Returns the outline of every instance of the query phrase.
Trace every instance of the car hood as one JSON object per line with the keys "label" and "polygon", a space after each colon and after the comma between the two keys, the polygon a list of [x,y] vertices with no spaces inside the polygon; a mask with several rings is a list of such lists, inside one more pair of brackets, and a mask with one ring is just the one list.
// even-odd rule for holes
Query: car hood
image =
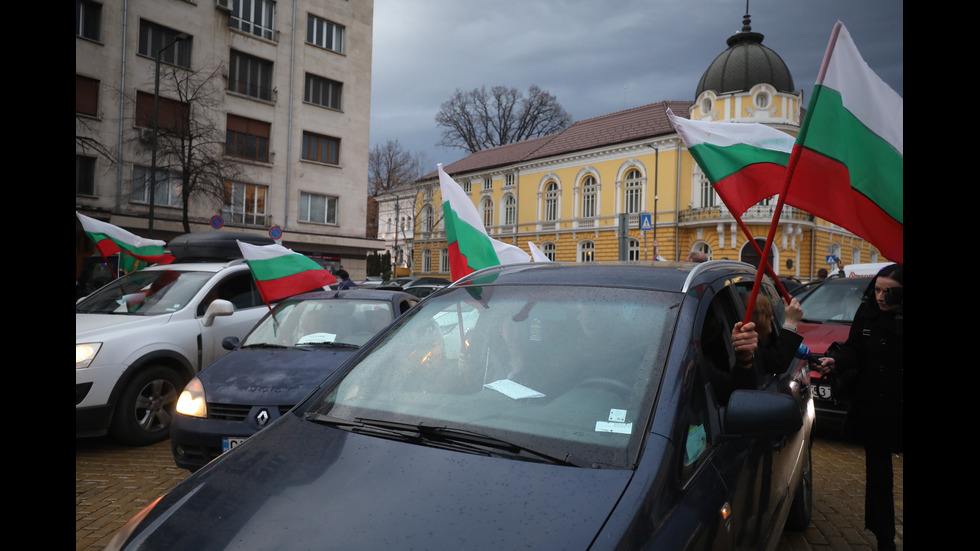
{"label": "car hood", "polygon": [[293,405],[301,401],[322,381],[355,352],[355,348],[332,348],[244,349],[240,348],[224,356],[197,375],[203,384],[209,402],[242,405]]}
{"label": "car hood", "polygon": [[850,330],[850,325],[835,323],[812,323],[800,322],[798,325],[798,332],[803,338],[803,344],[807,346],[813,354],[824,354],[833,342],[839,341],[841,342],[846,341]]}
{"label": "car hood", "polygon": [[173,315],[167,314],[148,316],[144,316],[117,314],[90,314],[76,313],[76,342],[85,342],[92,339],[103,340],[108,335],[123,335],[128,332],[144,331],[151,327],[166,325]]}
{"label": "car hood", "polygon": [[595,538],[633,476],[633,471],[579,468],[480,456],[353,434],[288,415],[237,448],[225,454],[178,485],[152,508],[131,537],[131,542],[141,542],[144,549],[208,548],[213,549],[308,549],[328,547],[336,549],[586,549]]}

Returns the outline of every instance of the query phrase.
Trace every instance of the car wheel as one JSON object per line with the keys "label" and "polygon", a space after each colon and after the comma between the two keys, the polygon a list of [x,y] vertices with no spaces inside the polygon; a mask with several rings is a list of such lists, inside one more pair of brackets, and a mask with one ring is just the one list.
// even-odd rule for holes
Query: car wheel
{"label": "car wheel", "polygon": [[127,444],[146,445],[162,441],[168,437],[176,403],[183,384],[181,377],[172,369],[162,366],[152,366],[143,369],[127,384],[116,407],[112,423],[111,433],[114,438]]}
{"label": "car wheel", "polygon": [[808,527],[811,521],[812,507],[812,455],[811,446],[807,446],[805,461],[803,467],[803,473],[788,515],[786,523],[786,529],[794,531],[802,531]]}

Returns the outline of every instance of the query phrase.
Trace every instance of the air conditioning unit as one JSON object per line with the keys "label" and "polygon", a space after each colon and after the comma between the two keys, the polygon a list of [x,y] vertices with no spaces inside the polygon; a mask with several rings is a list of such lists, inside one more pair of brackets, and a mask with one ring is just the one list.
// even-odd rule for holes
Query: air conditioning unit
{"label": "air conditioning unit", "polygon": [[215,0],[215,4],[217,8],[222,10],[229,11],[233,10],[233,0]]}
{"label": "air conditioning unit", "polygon": [[153,130],[150,128],[141,128],[140,131],[140,141],[147,144],[152,143],[153,139]]}

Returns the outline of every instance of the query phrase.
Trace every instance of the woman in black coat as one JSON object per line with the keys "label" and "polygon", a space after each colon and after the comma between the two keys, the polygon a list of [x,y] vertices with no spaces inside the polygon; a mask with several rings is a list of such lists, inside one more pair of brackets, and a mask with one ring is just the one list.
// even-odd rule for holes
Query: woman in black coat
{"label": "woman in black coat", "polygon": [[832,356],[821,359],[819,369],[824,372],[835,370],[844,374],[852,373],[851,382],[853,396],[844,427],[844,434],[858,439],[865,447],[867,484],[865,510],[865,526],[877,536],[879,550],[895,549],[895,530],[892,455],[903,452],[903,265],[893,264],[882,269],[872,280],[855,315],[847,341]]}

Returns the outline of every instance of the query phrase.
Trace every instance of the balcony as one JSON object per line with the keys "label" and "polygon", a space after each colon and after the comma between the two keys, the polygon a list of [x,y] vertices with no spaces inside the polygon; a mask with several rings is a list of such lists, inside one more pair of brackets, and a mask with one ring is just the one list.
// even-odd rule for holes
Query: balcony
{"label": "balcony", "polygon": [[[680,211],[678,219],[681,224],[690,223],[707,222],[734,221],[734,217],[726,207],[705,207],[703,208],[694,208]],[[771,222],[776,206],[774,202],[770,205],[757,205],[750,208],[742,217],[744,223]],[[814,216],[804,211],[784,205],[780,217],[780,221],[785,222],[793,221],[800,222],[814,222]]]}

